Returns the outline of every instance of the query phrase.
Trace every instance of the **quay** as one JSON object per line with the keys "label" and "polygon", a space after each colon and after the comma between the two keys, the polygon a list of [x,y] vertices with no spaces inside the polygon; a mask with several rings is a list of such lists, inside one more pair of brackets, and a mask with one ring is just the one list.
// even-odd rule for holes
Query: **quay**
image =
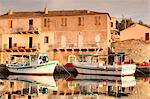
{"label": "quay", "polygon": [[[22,55],[26,54],[27,55],[40,53],[44,53],[48,54],[50,60],[56,60],[63,64],[65,68],[72,72],[76,72],[74,68],[65,66],[66,63],[73,63],[77,62],[79,58],[78,55],[81,54],[104,54],[117,53],[119,52],[127,54],[131,58],[125,58],[124,56],[125,61],[133,60],[135,62],[144,62],[144,61],[148,62],[150,59],[149,53],[150,40],[149,38],[150,28],[136,23],[125,29],[121,31],[118,30],[116,24],[117,21],[115,17],[111,15],[107,12],[96,11],[86,10],[58,10],[54,11],[44,7],[43,11],[29,11],[25,12],[21,11],[17,12],[10,9],[7,13],[0,15],[0,64],[5,64],[9,63],[13,60],[19,61],[19,59],[11,57],[13,55]],[[108,61],[112,62],[111,57],[101,57],[101,59],[104,62]],[[56,69],[57,73],[67,72],[62,70],[65,69],[60,67]],[[137,68],[138,70],[146,72],[150,71],[147,69]],[[141,48],[142,45],[142,50]]]}

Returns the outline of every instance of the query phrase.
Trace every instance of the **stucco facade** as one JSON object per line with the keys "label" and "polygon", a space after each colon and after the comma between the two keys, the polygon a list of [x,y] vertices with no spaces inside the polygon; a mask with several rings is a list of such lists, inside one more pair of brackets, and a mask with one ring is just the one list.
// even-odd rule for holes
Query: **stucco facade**
{"label": "stucco facade", "polygon": [[131,39],[139,39],[149,41],[150,35],[150,28],[147,27],[139,24],[133,24],[133,25],[122,31],[120,31],[120,39],[121,41]]}
{"label": "stucco facade", "polygon": [[[0,45],[1,51],[1,57],[0,63],[6,63],[6,59],[9,61],[9,58],[5,58],[12,54],[27,54],[40,52],[43,53],[48,53],[50,57],[50,59],[56,59],[60,61],[62,63],[66,63],[68,60],[68,56],[75,53],[78,55],[78,53],[86,52],[87,53],[92,53],[96,52],[99,47],[102,51],[102,53],[108,53],[108,46],[109,48],[111,43],[110,22],[110,17],[108,13],[104,13],[85,10],[77,10],[49,11],[46,8],[44,12],[15,12],[11,11],[5,14],[0,16],[0,28],[2,28],[2,31],[0,36],[0,40],[2,41]],[[66,53],[64,54],[59,55],[61,54],[60,53]]]}

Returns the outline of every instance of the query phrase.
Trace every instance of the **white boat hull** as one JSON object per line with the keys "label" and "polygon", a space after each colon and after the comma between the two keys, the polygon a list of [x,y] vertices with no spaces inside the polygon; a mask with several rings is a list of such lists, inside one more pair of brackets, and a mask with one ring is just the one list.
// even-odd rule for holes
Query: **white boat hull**
{"label": "white boat hull", "polygon": [[53,74],[56,66],[58,63],[57,61],[50,61],[50,62],[42,64],[39,64],[35,66],[21,66],[23,67],[17,66],[16,67],[14,66],[8,65],[7,67],[9,71],[10,72],[14,73],[29,74]]}
{"label": "white boat hull", "polygon": [[41,76],[37,75],[39,76],[35,75],[9,75],[8,78],[10,80],[15,80],[24,82],[29,83],[39,84],[47,87],[48,89],[57,90],[57,86],[53,76]]}
{"label": "white boat hull", "polygon": [[134,74],[136,69],[136,65],[134,64],[125,64],[117,66],[117,68],[114,66],[100,66],[98,67],[94,66],[96,67],[90,66],[89,66],[83,65],[85,66],[81,65],[75,65],[75,67],[78,72],[78,73],[85,74],[92,74],[107,75],[133,75]]}

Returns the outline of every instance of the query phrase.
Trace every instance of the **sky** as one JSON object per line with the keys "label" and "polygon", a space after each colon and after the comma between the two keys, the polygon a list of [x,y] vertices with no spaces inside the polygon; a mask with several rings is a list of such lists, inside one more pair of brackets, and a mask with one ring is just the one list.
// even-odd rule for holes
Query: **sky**
{"label": "sky", "polygon": [[0,14],[3,14],[9,12],[7,11],[11,9],[14,11],[44,11],[42,10],[46,7],[48,7],[49,10],[80,10],[84,9],[89,10],[103,12],[107,12],[111,15],[109,16],[114,16],[119,20],[123,19],[121,18],[123,17],[128,18],[132,18],[133,21],[137,22],[140,20],[141,20],[146,24],[150,25],[150,0],[0,0]]}

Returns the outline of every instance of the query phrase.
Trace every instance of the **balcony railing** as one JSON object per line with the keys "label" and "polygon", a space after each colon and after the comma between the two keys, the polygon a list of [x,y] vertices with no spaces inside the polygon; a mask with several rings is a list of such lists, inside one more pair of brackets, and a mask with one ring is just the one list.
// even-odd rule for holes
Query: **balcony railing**
{"label": "balcony railing", "polygon": [[3,50],[29,50],[32,49],[30,50],[34,49],[36,50],[40,49],[40,45],[41,44],[37,43],[32,44],[32,48],[31,45],[29,48],[29,44],[25,43],[16,43],[12,44],[12,47],[10,48],[9,44],[4,44],[3,46]]}
{"label": "balcony railing", "polygon": [[57,43],[53,45],[48,46],[52,49],[79,49],[90,48],[88,49],[93,48],[103,48],[107,46],[105,43],[98,43],[94,42],[96,43],[86,43],[82,44],[72,43],[67,43],[64,45],[60,43]]}
{"label": "balcony railing", "polygon": [[13,33],[22,34],[39,34],[39,31],[37,27],[29,26],[29,29],[26,29],[22,27],[20,28],[15,28],[13,29]]}

